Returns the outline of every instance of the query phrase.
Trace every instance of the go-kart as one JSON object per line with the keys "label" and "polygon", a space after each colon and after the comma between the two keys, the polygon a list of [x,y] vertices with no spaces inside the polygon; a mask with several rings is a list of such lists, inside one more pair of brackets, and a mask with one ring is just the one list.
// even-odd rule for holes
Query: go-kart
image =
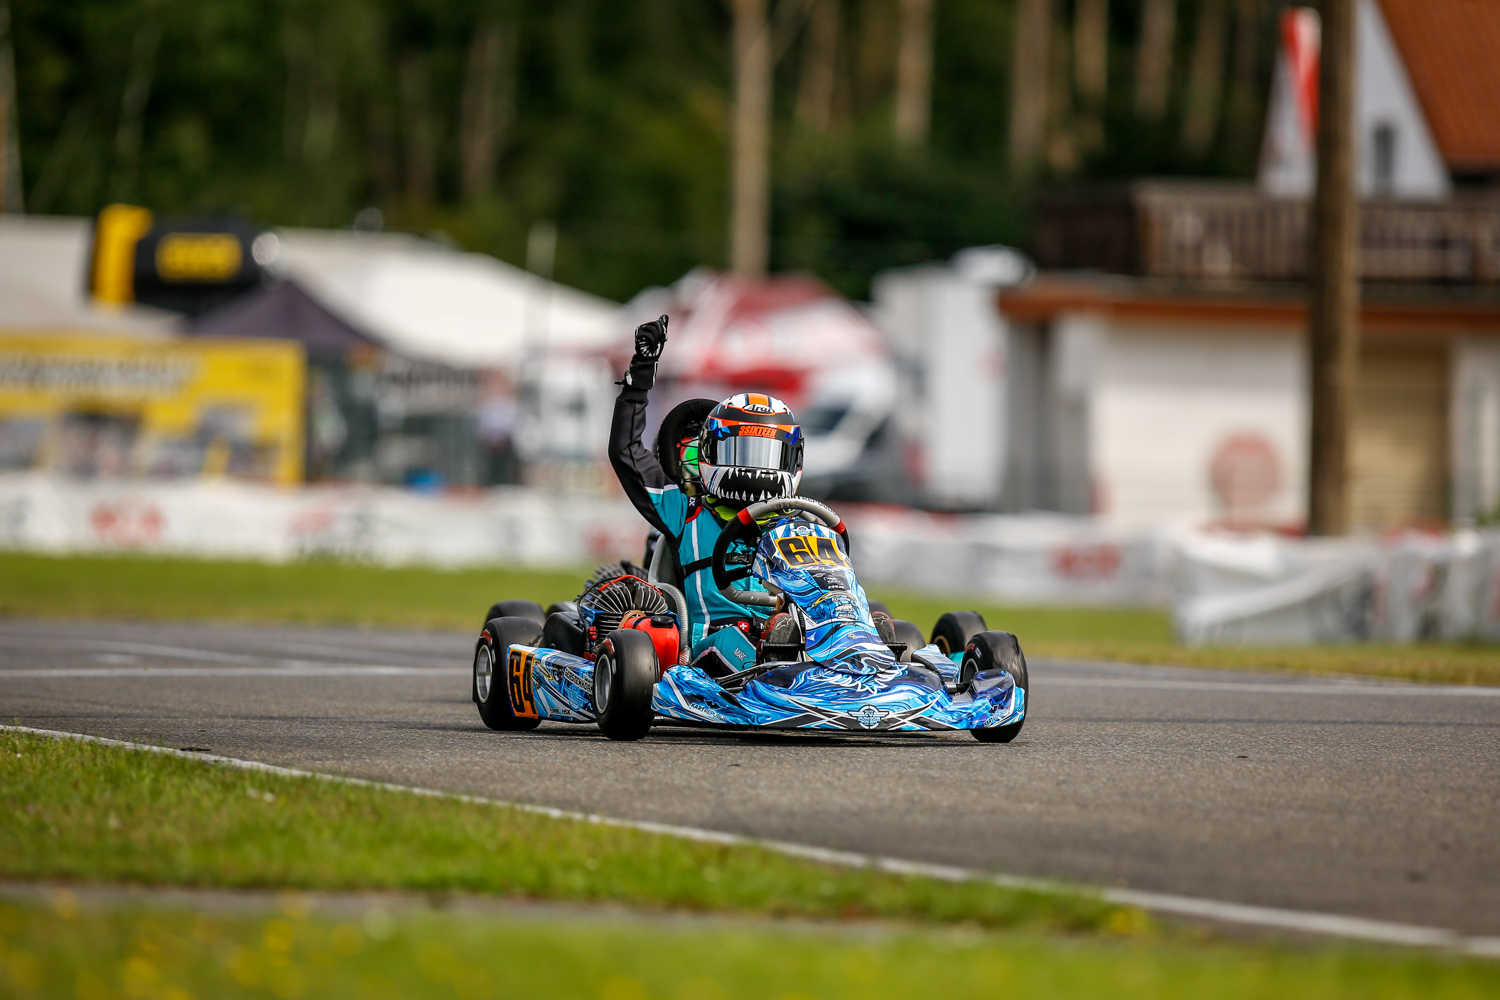
{"label": "go-kart", "polygon": [[[772,612],[758,629],[744,629],[755,653],[754,661],[731,670],[690,664],[687,605],[680,591],[663,578],[671,546],[659,542],[644,573],[626,563],[604,568],[576,601],[556,603],[545,612],[533,601],[503,601],[492,606],[475,649],[472,696],[486,725],[495,730],[529,730],[544,720],[593,723],[611,740],[639,740],[656,723],[866,732],[967,730],[984,742],[1011,742],[1021,731],[1027,706],[1028,676],[1024,657],[1014,634],[988,630],[978,613],[961,611],[941,616],[928,642],[916,626],[873,610],[849,562],[848,533],[841,519],[822,503],[793,496],[750,505],[721,533],[710,562],[714,581],[728,600]],[[766,589],[737,586],[748,577],[761,581]]]}

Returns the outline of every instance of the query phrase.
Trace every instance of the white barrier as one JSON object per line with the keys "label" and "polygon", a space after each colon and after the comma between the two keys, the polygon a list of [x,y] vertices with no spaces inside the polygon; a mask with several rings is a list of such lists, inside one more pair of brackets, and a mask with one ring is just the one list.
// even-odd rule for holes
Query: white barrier
{"label": "white barrier", "polygon": [[[1500,641],[1500,532],[1461,531],[1445,537],[1409,534],[1387,539],[1321,540],[1205,533],[1121,532],[1093,520],[1049,515],[940,515],[899,508],[840,504],[852,531],[854,564],[865,584],[1032,604],[1172,605],[1178,637],[1187,644],[1406,641],[1428,639]],[[449,567],[499,564],[582,567],[623,557],[639,559],[647,525],[626,499],[508,487],[465,496],[424,494],[392,487],[354,486],[283,490],[231,482],[78,482],[37,474],[0,475],[0,548],[55,553],[122,551],[279,561],[313,557]]]}
{"label": "white barrier", "polygon": [[1000,601],[1057,604],[1149,605],[1164,603],[1170,597],[1173,557],[1165,536],[1156,533],[1116,531],[1089,519],[1043,514],[1019,515],[940,515],[902,508],[850,506],[840,508],[852,530],[852,558],[862,581],[941,593],[982,595]]}
{"label": "white barrier", "polygon": [[56,553],[124,551],[277,561],[311,557],[330,557],[395,565],[420,563],[448,567],[506,562],[533,565],[581,566],[630,553],[638,558],[647,528],[626,500],[501,488],[468,496],[433,496],[391,487],[347,486],[286,490],[229,482],[75,482],[34,474],[0,476],[0,548]]}
{"label": "white barrier", "polygon": [[1196,535],[1177,540],[1178,593],[1173,612],[1179,639],[1190,644],[1289,644],[1331,642],[1446,640],[1500,640],[1500,532],[1460,531],[1447,536],[1404,534],[1384,539],[1298,539]]}

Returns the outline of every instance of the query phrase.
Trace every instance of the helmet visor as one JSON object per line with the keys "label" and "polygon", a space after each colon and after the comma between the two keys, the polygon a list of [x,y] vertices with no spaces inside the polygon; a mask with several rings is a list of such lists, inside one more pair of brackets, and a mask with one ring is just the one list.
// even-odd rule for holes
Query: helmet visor
{"label": "helmet visor", "polygon": [[772,438],[743,436],[712,439],[708,442],[709,462],[715,465],[757,468],[792,472],[792,457],[788,442]]}

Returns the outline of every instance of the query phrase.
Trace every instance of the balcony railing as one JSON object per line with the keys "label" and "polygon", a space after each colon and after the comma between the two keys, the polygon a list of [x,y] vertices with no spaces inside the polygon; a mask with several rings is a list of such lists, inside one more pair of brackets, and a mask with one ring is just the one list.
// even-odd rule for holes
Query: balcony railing
{"label": "balcony railing", "polygon": [[[1037,233],[1037,256],[1042,267],[1102,269],[1108,272],[1169,279],[1291,281],[1305,279],[1309,201],[1267,197],[1248,185],[1175,182],[1138,182],[1125,187],[1052,196],[1044,203]],[[1500,280],[1500,199],[1472,197],[1441,201],[1366,200],[1361,204],[1359,250],[1361,277],[1370,282],[1490,284]]]}

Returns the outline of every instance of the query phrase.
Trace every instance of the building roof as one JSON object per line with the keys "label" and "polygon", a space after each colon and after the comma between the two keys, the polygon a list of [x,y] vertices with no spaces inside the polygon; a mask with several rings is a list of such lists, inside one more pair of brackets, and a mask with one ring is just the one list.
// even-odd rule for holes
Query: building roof
{"label": "building roof", "polygon": [[1439,149],[1450,170],[1458,174],[1500,170],[1500,58],[1500,4],[1492,0],[1381,0],[1382,8],[1420,100]]}

